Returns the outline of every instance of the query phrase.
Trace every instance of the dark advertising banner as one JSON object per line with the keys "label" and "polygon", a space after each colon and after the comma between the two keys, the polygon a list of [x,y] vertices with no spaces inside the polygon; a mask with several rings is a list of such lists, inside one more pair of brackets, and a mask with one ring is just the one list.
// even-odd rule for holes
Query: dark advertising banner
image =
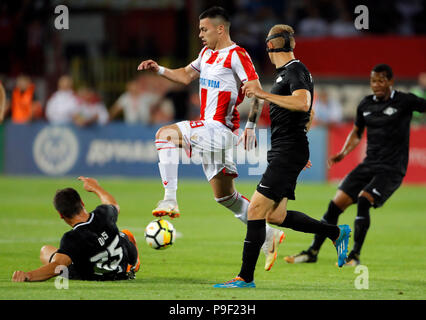
{"label": "dark advertising banner", "polygon": [[[8,174],[29,174],[55,176],[102,175],[113,176],[150,177],[159,177],[157,152],[154,143],[154,139],[157,127],[128,126],[123,124],[110,124],[104,127],[79,128],[72,126],[50,126],[43,123],[27,125],[17,125],[9,123],[5,125],[5,160],[4,171]],[[267,165],[266,156],[268,148],[269,131],[265,129],[258,129],[258,136],[259,148],[254,151],[246,152],[241,145],[234,149],[234,162],[236,162],[240,178],[259,180]],[[326,131],[321,128],[314,128],[309,134],[311,153],[312,168],[303,172],[300,179],[307,181],[325,181]],[[179,177],[204,177],[200,159],[195,156],[190,158],[182,151],[182,163],[179,167]]]}

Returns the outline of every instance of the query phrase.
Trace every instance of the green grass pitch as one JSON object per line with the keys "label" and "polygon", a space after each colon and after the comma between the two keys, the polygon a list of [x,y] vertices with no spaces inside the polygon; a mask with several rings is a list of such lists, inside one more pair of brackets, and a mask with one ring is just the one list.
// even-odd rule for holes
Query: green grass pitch
{"label": "green grass pitch", "polygon": [[[11,277],[14,270],[29,270],[39,267],[39,249],[45,244],[58,246],[61,235],[70,228],[57,216],[52,204],[52,198],[56,189],[70,186],[79,190],[88,210],[92,209],[100,203],[95,195],[84,191],[79,180],[68,178],[0,177],[0,299],[86,299],[224,300],[265,299],[269,300],[304,299],[426,299],[426,238],[425,234],[426,216],[426,187],[402,185],[382,209],[371,210],[372,223],[362,252],[362,262],[368,269],[368,289],[355,289],[355,281],[358,276],[353,268],[337,268],[335,248],[330,241],[325,242],[317,264],[288,265],[283,259],[284,255],[294,254],[308,247],[313,236],[286,229],[287,238],[280,247],[278,259],[270,272],[263,271],[264,256],[261,252],[255,275],[257,288],[253,290],[229,290],[212,288],[213,284],[231,279],[240,269],[245,226],[224,208],[215,202],[209,184],[202,180],[180,180],[178,198],[182,215],[171,222],[182,235],[171,248],[159,252],[148,247],[143,238],[144,227],[153,219],[151,211],[163,193],[161,183],[157,180],[125,179],[120,178],[98,179],[102,186],[115,196],[121,207],[118,223],[120,228],[129,228],[136,236],[143,266],[134,281],[116,282],[96,282],[70,281],[68,289],[57,290],[53,279],[42,283],[11,283]],[[296,192],[297,200],[289,203],[289,209],[299,210],[320,219],[336,189],[336,185],[299,183]],[[236,180],[237,189],[247,197],[251,197],[257,181],[247,182]],[[353,205],[341,217],[339,223],[346,223],[352,226],[357,211]]]}

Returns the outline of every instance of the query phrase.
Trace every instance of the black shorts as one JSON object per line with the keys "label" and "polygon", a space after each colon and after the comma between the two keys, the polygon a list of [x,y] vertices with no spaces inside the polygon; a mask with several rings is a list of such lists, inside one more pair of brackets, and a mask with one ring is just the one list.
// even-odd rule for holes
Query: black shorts
{"label": "black shorts", "polygon": [[[122,246],[123,250],[123,257],[120,263],[121,270],[124,272],[114,273],[108,273],[100,276],[93,274],[82,274],[76,267],[74,263],[68,266],[68,279],[73,280],[84,280],[103,281],[126,280],[134,278],[132,274],[127,273],[127,269],[128,265],[136,265],[138,256],[137,248],[128,238],[126,234],[120,232],[120,237],[119,241]],[[50,256],[49,263],[53,258],[53,256],[57,253],[55,252]]]}
{"label": "black shorts", "polygon": [[394,192],[398,189],[402,182],[404,177],[403,175],[397,172],[389,171],[379,171],[375,168],[373,168],[367,164],[361,163],[345,177],[339,185],[338,189],[343,191],[350,196],[356,204],[358,196],[361,191],[365,191],[371,194],[374,198],[374,207],[376,208],[381,207]]}
{"label": "black shorts", "polygon": [[309,158],[309,145],[303,142],[297,145],[272,148],[268,153],[267,159],[268,161],[268,166],[260,182],[257,186],[257,191],[266,197],[278,203],[284,198],[295,200],[295,190],[298,176],[305,166]]}

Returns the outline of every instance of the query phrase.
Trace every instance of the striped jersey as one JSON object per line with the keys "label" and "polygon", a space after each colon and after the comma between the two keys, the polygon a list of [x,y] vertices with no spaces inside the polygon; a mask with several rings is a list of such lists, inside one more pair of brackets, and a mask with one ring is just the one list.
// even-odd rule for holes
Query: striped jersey
{"label": "striped jersey", "polygon": [[200,52],[197,58],[190,64],[192,68],[200,73],[199,83],[200,109],[200,120],[215,120],[220,122],[232,130],[238,129],[240,119],[237,107],[244,99],[241,89],[242,84],[247,81],[259,79],[250,57],[246,50],[235,44],[228,47],[215,51],[205,47]]}

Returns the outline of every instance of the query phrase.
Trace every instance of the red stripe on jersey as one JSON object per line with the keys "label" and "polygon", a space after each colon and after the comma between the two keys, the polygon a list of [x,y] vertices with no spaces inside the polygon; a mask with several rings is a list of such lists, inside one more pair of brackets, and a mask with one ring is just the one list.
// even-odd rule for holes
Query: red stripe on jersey
{"label": "red stripe on jersey", "polygon": [[209,47],[205,47],[201,54],[201,59],[203,55],[205,53],[208,48]]}
{"label": "red stripe on jersey", "polygon": [[203,88],[201,89],[200,98],[200,120],[205,120],[205,111],[207,99],[207,89]]}
{"label": "red stripe on jersey", "polygon": [[208,64],[213,64],[215,61],[219,53],[218,51],[214,52],[213,53],[210,57],[206,62]]}
{"label": "red stripe on jersey", "polygon": [[258,79],[258,77],[256,73],[252,62],[247,52],[242,48],[238,48],[236,51],[239,57],[243,67],[246,73],[248,78],[247,80],[249,81],[253,80]]}
{"label": "red stripe on jersey", "polygon": [[237,109],[238,105],[243,101],[245,96],[244,95],[242,91],[241,86],[239,92],[232,115],[232,119],[231,119],[233,126],[232,130],[236,130],[240,127],[239,122],[240,124],[240,117],[239,113]]}
{"label": "red stripe on jersey", "polygon": [[230,101],[231,97],[231,92],[229,91],[219,91],[218,97],[218,101],[215,114],[212,120],[216,120],[226,125],[226,120],[225,118],[227,114]]}
{"label": "red stripe on jersey", "polygon": [[228,54],[224,62],[223,66],[230,69],[232,68],[231,66],[232,56],[234,52],[237,49],[235,48],[233,49],[231,49]]}

